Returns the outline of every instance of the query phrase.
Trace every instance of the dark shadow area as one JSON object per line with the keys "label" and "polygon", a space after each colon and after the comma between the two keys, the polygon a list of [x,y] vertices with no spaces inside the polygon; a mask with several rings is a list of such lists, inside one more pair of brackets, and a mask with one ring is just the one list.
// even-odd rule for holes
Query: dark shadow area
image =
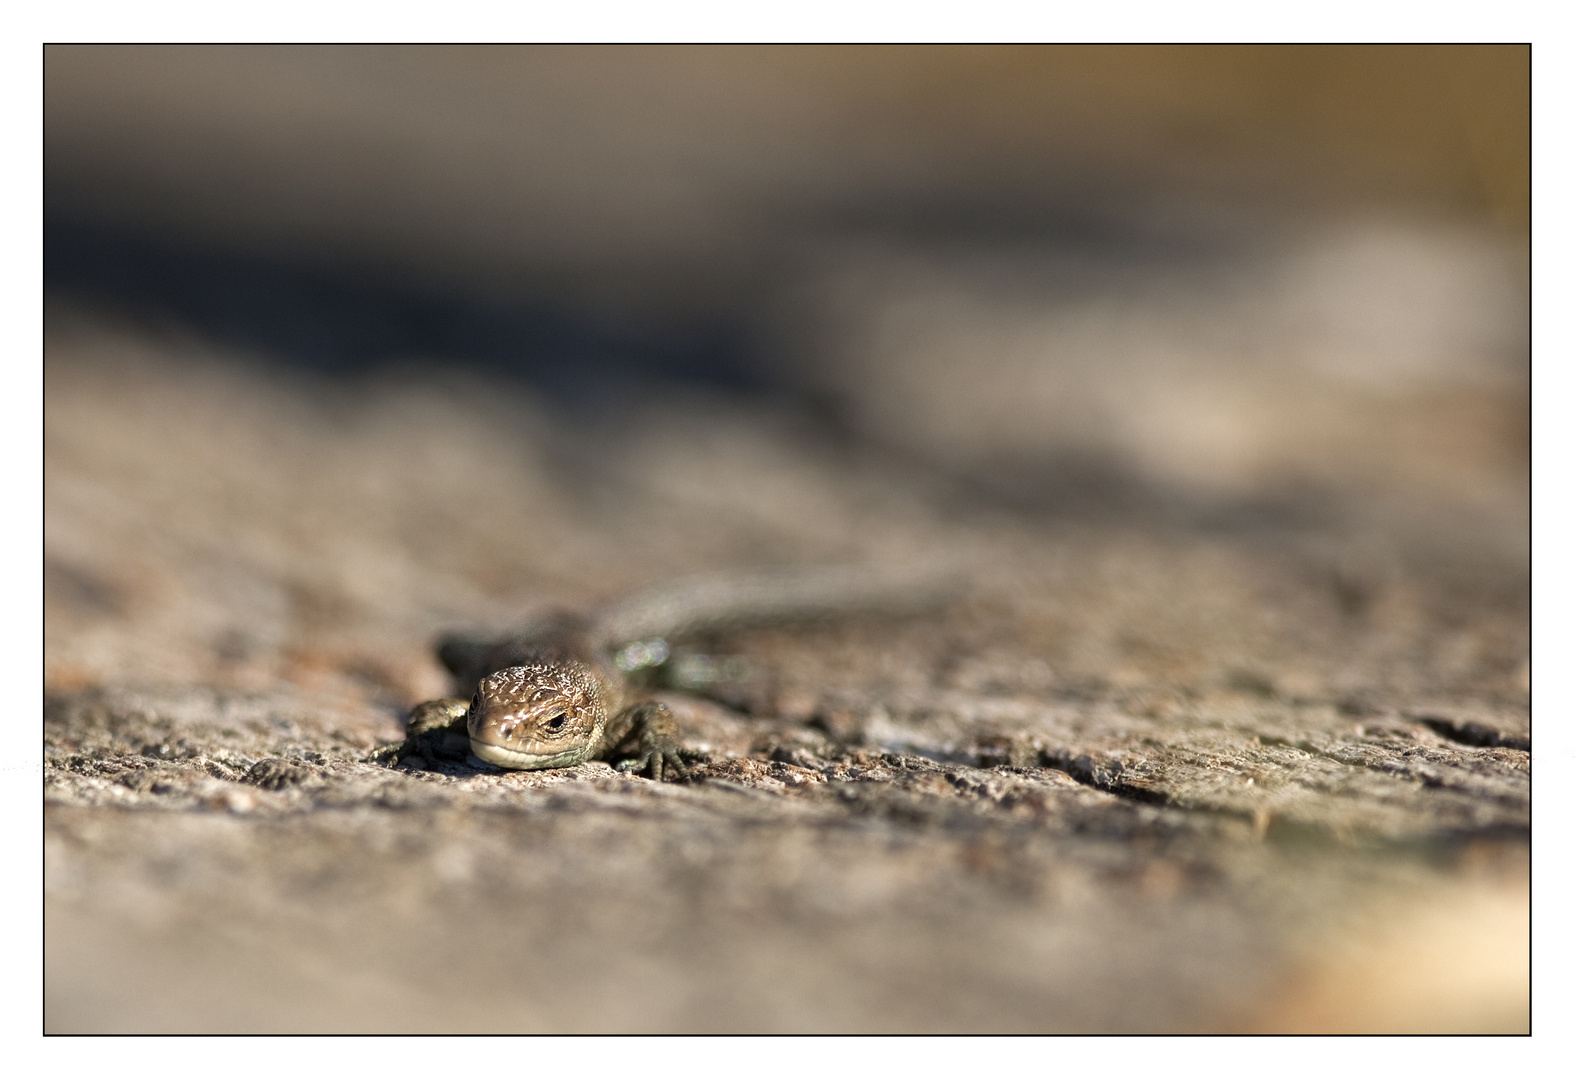
{"label": "dark shadow area", "polygon": [[393,361],[401,366],[463,364],[518,378],[554,397],[577,401],[593,399],[620,381],[635,377],[696,383],[733,391],[761,391],[769,388],[752,359],[750,336],[742,320],[684,324],[638,337],[581,314],[524,299],[511,306],[464,294],[421,289],[362,267],[330,268],[303,260],[274,259],[184,241],[166,231],[141,230],[68,213],[46,213],[44,279],[49,295],[157,325],[190,329],[223,345],[264,354],[275,363],[335,376],[371,373]]}

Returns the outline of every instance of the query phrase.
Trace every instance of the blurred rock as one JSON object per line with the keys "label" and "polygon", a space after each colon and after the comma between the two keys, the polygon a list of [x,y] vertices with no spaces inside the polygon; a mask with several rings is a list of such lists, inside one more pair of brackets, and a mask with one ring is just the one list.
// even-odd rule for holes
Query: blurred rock
{"label": "blurred rock", "polygon": [[1498,236],[1437,223],[1355,219],[1325,223],[1317,232],[1267,231],[1249,243],[1210,253],[1184,252],[1164,259],[1114,251],[1078,254],[1044,248],[865,246],[827,254],[823,279],[785,306],[779,330],[811,359],[809,380],[846,408],[852,427],[940,467],[973,476],[1043,477],[1052,490],[1057,475],[1108,472],[1206,497],[1243,498],[1294,489],[1336,490],[1395,499],[1426,497],[1521,506],[1529,455],[1529,313],[1514,253]]}

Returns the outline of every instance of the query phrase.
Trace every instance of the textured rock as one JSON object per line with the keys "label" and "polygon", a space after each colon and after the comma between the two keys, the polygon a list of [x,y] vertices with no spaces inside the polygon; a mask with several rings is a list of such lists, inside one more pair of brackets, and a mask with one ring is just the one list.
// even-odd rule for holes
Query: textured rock
{"label": "textured rock", "polygon": [[[1464,501],[1377,502],[1316,492],[1230,504],[1015,505],[806,432],[775,414],[658,397],[603,429],[553,415],[522,392],[445,376],[318,384],[72,315],[52,328],[46,408],[46,1026],[53,1031],[1088,1031],[1524,1029],[1530,1015],[1514,947],[1524,941],[1530,822],[1527,578],[1523,516]],[[409,706],[446,688],[429,646],[442,628],[503,628],[555,606],[583,606],[706,568],[943,556],[966,569],[964,590],[935,612],[732,630],[684,643],[685,655],[727,658],[706,694],[666,693],[687,744],[707,754],[689,785],[649,783],[600,762],[539,774],[391,755]]]}

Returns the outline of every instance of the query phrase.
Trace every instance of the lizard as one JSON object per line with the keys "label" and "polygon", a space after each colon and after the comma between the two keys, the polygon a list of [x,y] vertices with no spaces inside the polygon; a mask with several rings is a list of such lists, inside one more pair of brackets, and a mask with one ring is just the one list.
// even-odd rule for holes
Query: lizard
{"label": "lizard", "polygon": [[398,755],[468,752],[487,764],[514,770],[565,768],[598,759],[625,762],[627,769],[655,780],[687,780],[693,754],[681,746],[672,709],[652,697],[644,671],[662,666],[671,655],[670,641],[687,634],[736,626],[831,616],[857,610],[903,611],[931,605],[937,598],[937,576],[843,567],[810,570],[754,571],[692,579],[640,594],[587,615],[558,611],[503,637],[451,633],[438,640],[437,653],[462,695],[420,703],[412,710]]}

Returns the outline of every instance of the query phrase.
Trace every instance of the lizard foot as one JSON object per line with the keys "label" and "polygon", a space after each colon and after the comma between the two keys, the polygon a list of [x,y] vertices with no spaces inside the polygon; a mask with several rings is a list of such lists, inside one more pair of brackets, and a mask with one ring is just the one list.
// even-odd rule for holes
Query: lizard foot
{"label": "lizard foot", "polygon": [[392,756],[397,759],[416,757],[429,761],[436,759],[465,761],[470,749],[470,742],[465,723],[469,703],[465,699],[447,698],[421,703],[414,707],[407,721],[405,742],[399,745]]}
{"label": "lizard foot", "polygon": [[621,771],[634,773],[659,781],[679,781],[689,779],[689,772],[679,748],[675,743],[643,749],[640,756],[619,762],[617,768]]}
{"label": "lizard foot", "polygon": [[693,755],[683,749],[677,737],[676,723],[670,709],[662,702],[648,701],[634,705],[620,714],[619,721],[627,723],[631,734],[624,743],[625,748],[633,744],[635,756],[618,762],[617,768],[656,780],[680,781],[689,779],[689,771],[685,762],[686,755],[693,759]]}

